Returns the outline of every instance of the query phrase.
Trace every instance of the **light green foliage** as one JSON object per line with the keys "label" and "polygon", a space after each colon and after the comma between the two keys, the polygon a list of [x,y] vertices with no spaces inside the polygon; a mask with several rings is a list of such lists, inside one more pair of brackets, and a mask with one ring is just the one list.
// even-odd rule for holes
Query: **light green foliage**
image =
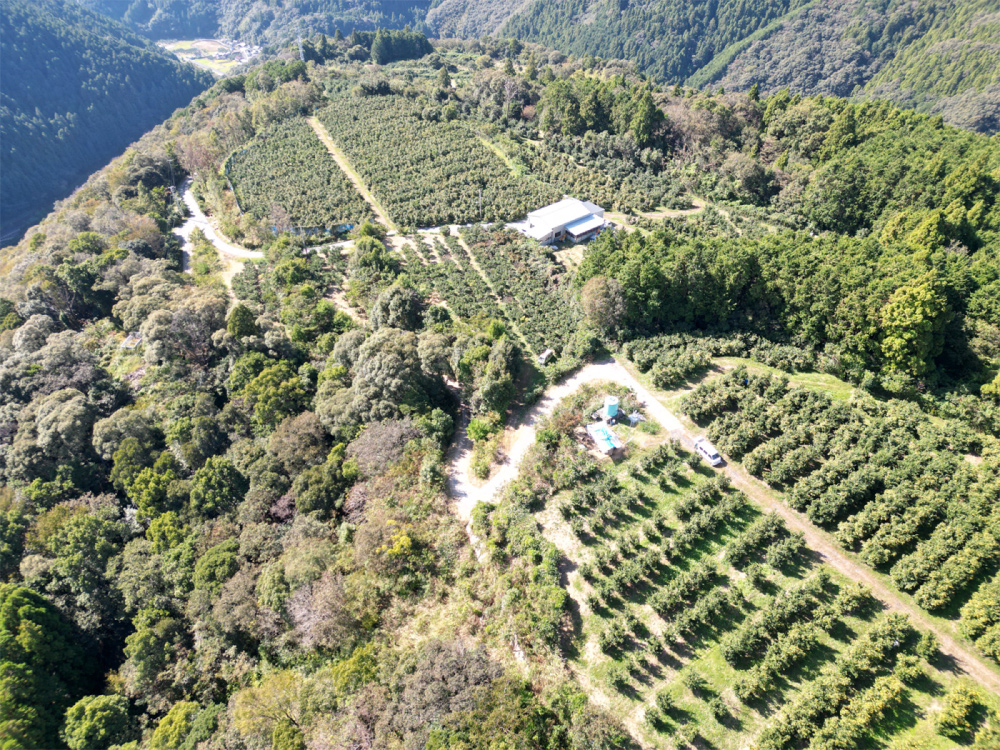
{"label": "light green foliage", "polygon": [[149,741],[149,750],[172,750],[179,747],[184,740],[190,730],[192,722],[199,709],[198,704],[188,701],[180,701],[174,705],[158,724]]}
{"label": "light green foliage", "polygon": [[938,732],[947,737],[960,741],[972,736],[974,732],[973,720],[982,709],[982,702],[977,690],[967,685],[961,684],[951,689],[945,697],[941,711],[935,719],[935,725]]}
{"label": "light green foliage", "polygon": [[264,566],[258,579],[256,587],[257,600],[261,605],[280,612],[290,594],[290,589],[284,573],[284,568],[280,562],[273,562]]}
{"label": "light green foliage", "polygon": [[940,282],[935,274],[929,273],[909,285],[896,290],[881,312],[881,321],[885,332],[882,344],[882,352],[890,369],[917,377],[927,374],[933,368],[933,359],[942,352],[944,344],[944,330],[952,316],[940,287]]}
{"label": "light green foliage", "polygon": [[469,437],[475,442],[480,442],[488,439],[492,434],[496,432],[499,426],[499,419],[497,413],[493,413],[483,418],[477,417],[470,420],[467,430]]}
{"label": "light green foliage", "polygon": [[95,695],[85,697],[68,709],[63,730],[63,737],[70,750],[91,750],[95,748],[122,744],[128,741],[132,733],[128,702],[125,697],[118,695]]}
{"label": "light green foliage", "polygon": [[308,401],[308,395],[302,381],[292,368],[284,361],[264,368],[261,372],[246,385],[242,392],[252,407],[255,421],[263,430],[269,431],[288,416],[293,416],[303,409]]}
{"label": "light green foliage", "polygon": [[196,513],[208,517],[213,517],[226,512],[235,506],[242,498],[247,490],[247,481],[231,462],[220,457],[212,457],[199,469],[195,472],[192,482],[190,498],[192,510]]}
{"label": "light green foliage", "polygon": [[129,496],[138,508],[137,519],[147,521],[167,511],[180,509],[170,507],[168,491],[169,485],[177,478],[171,470],[164,473],[157,472],[153,467],[147,467],[140,470],[131,483],[128,489]]}
{"label": "light green foliage", "polygon": [[235,574],[239,566],[237,558],[239,547],[238,541],[234,539],[229,539],[207,550],[197,562],[194,573],[194,582],[196,587],[205,589],[216,590],[231,577]]}
{"label": "light green foliage", "polygon": [[185,537],[186,530],[175,511],[166,511],[152,520],[149,527],[146,531],[146,537],[153,545],[154,551],[158,553],[164,552],[179,544]]}

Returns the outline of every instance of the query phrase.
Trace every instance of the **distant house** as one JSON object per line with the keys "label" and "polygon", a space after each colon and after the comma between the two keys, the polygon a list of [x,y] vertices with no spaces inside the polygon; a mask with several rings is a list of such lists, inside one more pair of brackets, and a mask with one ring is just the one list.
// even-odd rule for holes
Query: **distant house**
{"label": "distant house", "polygon": [[590,239],[607,226],[604,216],[604,209],[588,201],[567,197],[562,200],[529,213],[524,221],[511,223],[506,226],[532,238],[543,244],[569,239],[578,242]]}

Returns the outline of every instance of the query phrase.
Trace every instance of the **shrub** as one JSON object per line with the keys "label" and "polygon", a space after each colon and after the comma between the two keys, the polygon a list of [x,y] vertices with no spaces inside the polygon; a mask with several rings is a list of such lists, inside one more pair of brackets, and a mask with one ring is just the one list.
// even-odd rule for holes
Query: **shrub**
{"label": "shrub", "polygon": [[935,728],[942,735],[957,741],[965,741],[971,736],[974,728],[974,721],[982,706],[981,697],[975,688],[960,684],[955,686],[945,697],[943,708],[935,720]]}

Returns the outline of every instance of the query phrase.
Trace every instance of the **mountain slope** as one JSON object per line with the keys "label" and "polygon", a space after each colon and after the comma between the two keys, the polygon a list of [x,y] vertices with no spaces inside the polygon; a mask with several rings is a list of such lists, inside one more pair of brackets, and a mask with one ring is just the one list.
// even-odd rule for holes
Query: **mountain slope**
{"label": "mountain slope", "polygon": [[668,81],[683,80],[711,61],[718,52],[803,4],[805,0],[757,0],[752,5],[740,0],[688,2],[684,0],[660,0],[648,3],[632,3],[627,0],[568,0],[559,4],[537,0],[530,7],[510,20],[503,30],[511,35],[555,47],[565,52],[579,55],[591,54],[607,58],[623,58],[636,62],[645,72]]}
{"label": "mountain slope", "polygon": [[623,0],[571,0],[556,4],[537,0],[521,11],[516,3],[491,0],[446,0],[428,15],[428,23],[440,30],[455,29],[459,33],[491,31],[498,8],[508,6],[512,12],[501,33],[553,46],[566,53],[632,60],[647,73],[670,82],[683,82],[696,87],[719,83],[728,88],[746,90],[756,83],[766,92],[787,86],[797,93],[886,98],[924,112],[940,112],[949,123],[984,132],[996,132],[1000,127],[1000,20],[994,0],[828,0],[760,0],[754,3],[663,0],[639,4]]}
{"label": "mountain slope", "polygon": [[331,33],[338,28],[346,35],[353,29],[402,28],[405,24],[418,25],[431,2],[427,0],[196,0],[187,3],[175,0],[83,0],[83,5],[121,21],[141,33],[153,39],[184,38],[221,35],[259,44],[279,42],[293,37],[298,33]]}
{"label": "mountain slope", "polygon": [[0,52],[3,84],[0,96],[3,178],[0,188],[0,233],[7,236],[18,233],[46,212],[53,201],[67,195],[83,178],[212,83],[211,76],[180,63],[115,22],[64,0],[0,0],[2,41]]}
{"label": "mountain slope", "polygon": [[796,91],[844,96],[857,95],[884,98],[922,111],[941,113],[949,123],[984,132],[1000,130],[1000,50],[995,41],[1000,38],[1000,14],[991,0],[923,0],[918,3],[889,2],[868,3],[857,0],[834,0],[824,3],[813,3],[794,16],[782,20],[764,37],[739,50],[730,50],[687,81],[694,86],[717,81],[727,88],[745,89],[757,82],[765,91],[787,86]]}

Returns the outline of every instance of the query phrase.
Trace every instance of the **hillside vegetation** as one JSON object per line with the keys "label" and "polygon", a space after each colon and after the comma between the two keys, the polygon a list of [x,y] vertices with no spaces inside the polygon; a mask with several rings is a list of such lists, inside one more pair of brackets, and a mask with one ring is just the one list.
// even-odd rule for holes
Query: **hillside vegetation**
{"label": "hillside vegetation", "polygon": [[[115,159],[0,258],[0,736],[11,747],[137,750],[365,748],[495,750],[994,748],[1000,736],[997,489],[1000,484],[1000,160],[993,140],[885,102],[660,88],[620,63],[562,59],[551,50],[490,40],[428,44],[418,33],[310,39],[304,64],[295,45],[279,58],[219,82]],[[587,246],[545,247],[503,226],[502,220],[564,191],[603,202],[615,224]],[[218,233],[252,251],[226,274],[201,228],[190,231],[190,274],[175,229],[188,211],[170,185],[186,179]],[[609,426],[628,449],[612,460],[597,451],[585,428],[610,394],[636,422]],[[731,465],[712,469],[689,446],[706,429]],[[634,389],[581,377],[605,366],[625,374]],[[364,220],[387,213],[397,232]],[[492,475],[505,453],[524,458]]]}
{"label": "hillside vegetation", "polygon": [[168,39],[216,36],[239,39],[256,44],[272,44],[284,42],[298,34],[333,33],[338,29],[347,34],[352,30],[371,30],[419,25],[431,0],[408,0],[404,2],[388,0],[282,0],[273,3],[262,0],[195,0],[191,3],[174,0],[132,0],[128,2],[113,0],[83,0],[82,4],[123,22],[151,39]]}
{"label": "hillside vegetation", "polygon": [[[577,0],[561,3],[536,2],[524,8],[511,7],[511,17],[501,32],[526,40],[537,41],[572,54],[626,59],[635,62],[640,69],[665,81],[700,86],[718,83],[729,89],[747,90],[755,84],[770,92],[786,86],[797,93],[886,98],[924,112],[940,112],[949,123],[984,132],[996,132],[1000,124],[1000,58],[995,44],[1000,28],[994,3],[984,0],[922,0],[916,3],[890,0],[874,3],[851,0],[824,2],[685,3],[669,0],[647,3],[609,3],[602,0]],[[443,16],[450,6],[443,4],[428,16],[441,31],[469,27]],[[462,19],[474,13],[480,4],[468,1]],[[494,22],[491,14],[478,32],[487,32]]]}
{"label": "hillside vegetation", "polygon": [[122,26],[66,0],[3,0],[0,6],[0,64],[3,70],[3,87],[0,93],[3,175],[0,197],[3,239],[10,241],[49,210],[53,201],[66,196],[91,173],[172,112],[212,84],[211,76],[182,64]]}

